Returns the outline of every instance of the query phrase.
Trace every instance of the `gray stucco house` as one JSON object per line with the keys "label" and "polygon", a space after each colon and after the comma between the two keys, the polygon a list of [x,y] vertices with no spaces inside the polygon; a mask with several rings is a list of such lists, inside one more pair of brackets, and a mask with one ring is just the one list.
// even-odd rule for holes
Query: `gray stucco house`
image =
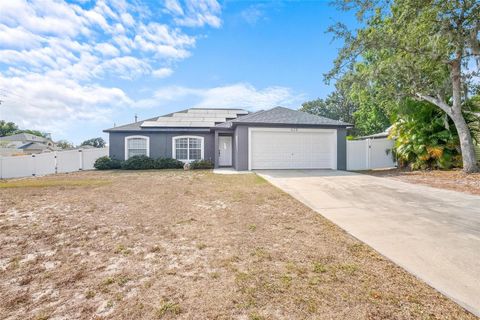
{"label": "gray stucco house", "polygon": [[175,158],[184,162],[189,162],[200,159],[207,159],[213,161],[216,167],[231,167],[237,170],[272,169],[346,169],[346,129],[350,124],[282,107],[251,113],[241,109],[219,109],[193,108],[105,130],[109,135],[110,157],[122,160],[134,155],[146,155],[153,158],[166,157]]}

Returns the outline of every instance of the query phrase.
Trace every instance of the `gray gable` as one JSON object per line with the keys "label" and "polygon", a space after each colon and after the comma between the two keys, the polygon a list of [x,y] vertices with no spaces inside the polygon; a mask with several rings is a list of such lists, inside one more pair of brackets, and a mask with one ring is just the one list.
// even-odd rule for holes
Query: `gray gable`
{"label": "gray gable", "polygon": [[43,143],[48,141],[48,139],[41,137],[28,133],[19,133],[13,135],[0,137],[0,141],[26,141],[37,142],[41,142]]}
{"label": "gray gable", "polygon": [[132,123],[120,126],[118,126],[108,129],[104,130],[104,132],[117,131],[135,131],[143,129],[141,127],[141,126],[144,121],[153,121],[157,119],[159,117],[153,117],[155,118],[146,119],[148,120],[139,121]]}
{"label": "gray gable", "polygon": [[[232,127],[234,122],[239,122],[240,119],[245,120],[246,120],[259,113],[265,112],[262,110],[256,112],[247,114],[248,115],[241,116],[236,119],[233,119],[219,124],[214,127],[217,128],[230,128]],[[244,121],[242,122],[246,122],[248,121]]]}
{"label": "gray gable", "polygon": [[272,109],[255,113],[233,120],[231,121],[234,123],[248,123],[275,124],[298,125],[321,125],[344,126],[350,126],[350,124],[344,122],[323,117],[296,110],[294,110],[282,107],[276,107]]}
{"label": "gray gable", "polygon": [[30,142],[26,144],[19,147],[18,149],[31,150],[43,150],[47,149],[47,146],[44,144],[39,143],[35,142]]}

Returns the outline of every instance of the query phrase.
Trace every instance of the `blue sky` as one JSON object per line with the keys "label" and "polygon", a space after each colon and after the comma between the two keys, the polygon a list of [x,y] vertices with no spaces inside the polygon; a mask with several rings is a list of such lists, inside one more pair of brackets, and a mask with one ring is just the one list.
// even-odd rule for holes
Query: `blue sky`
{"label": "blue sky", "polygon": [[91,137],[104,136],[102,129],[131,122],[136,114],[143,119],[190,107],[241,107],[252,111],[281,105],[297,109],[304,101],[326,96],[333,88],[324,84],[322,74],[330,69],[340,43],[331,43],[331,35],[324,33],[330,24],[341,21],[354,27],[354,18],[349,14],[337,11],[325,1],[227,1],[203,0],[133,1],[117,0],[103,1],[18,0],[9,2],[0,2],[0,101],[0,119],[17,122],[21,126],[51,132],[54,139],[65,139],[78,143]]}

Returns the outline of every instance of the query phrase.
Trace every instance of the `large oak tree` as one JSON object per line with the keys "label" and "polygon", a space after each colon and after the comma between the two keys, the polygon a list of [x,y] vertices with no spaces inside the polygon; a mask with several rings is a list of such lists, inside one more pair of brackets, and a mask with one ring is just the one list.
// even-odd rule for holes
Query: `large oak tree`
{"label": "large oak tree", "polygon": [[480,60],[480,2],[476,0],[401,0],[385,1],[363,0],[345,0],[337,2],[343,9],[355,10],[362,26],[354,33],[349,32],[343,24],[337,24],[331,29],[346,42],[341,50],[332,71],[326,75],[328,80],[340,76],[346,71],[353,74],[357,82],[363,87],[371,87],[380,88],[382,95],[389,99],[400,100],[409,97],[430,102],[445,112],[452,120],[458,132],[463,161],[464,172],[474,172],[479,170],[476,164],[473,140],[464,116],[466,101],[478,81]]}

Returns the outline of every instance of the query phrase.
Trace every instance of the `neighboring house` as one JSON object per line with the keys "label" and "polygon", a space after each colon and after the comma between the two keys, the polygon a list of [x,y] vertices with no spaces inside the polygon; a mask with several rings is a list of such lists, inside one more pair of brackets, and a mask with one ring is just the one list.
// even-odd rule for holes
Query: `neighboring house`
{"label": "neighboring house", "polygon": [[153,158],[170,157],[186,162],[204,159],[213,161],[216,167],[231,167],[237,170],[268,169],[346,169],[346,129],[350,124],[281,107],[252,113],[239,109],[215,109],[193,108],[146,120],[104,130],[109,134],[110,157],[123,160],[135,155],[146,155]]}
{"label": "neighboring house", "polygon": [[82,145],[75,148],[76,149],[96,149],[96,147],[89,145]]}
{"label": "neighboring house", "polygon": [[45,152],[53,151],[58,149],[55,145],[53,141],[47,138],[37,136],[32,134],[26,133],[19,133],[10,136],[6,136],[0,137],[0,156],[21,155],[35,154]]}
{"label": "neighboring house", "polygon": [[365,136],[355,137],[355,140],[359,140],[374,139],[385,139],[389,137],[393,126],[390,126],[384,131],[380,133],[373,134]]}

